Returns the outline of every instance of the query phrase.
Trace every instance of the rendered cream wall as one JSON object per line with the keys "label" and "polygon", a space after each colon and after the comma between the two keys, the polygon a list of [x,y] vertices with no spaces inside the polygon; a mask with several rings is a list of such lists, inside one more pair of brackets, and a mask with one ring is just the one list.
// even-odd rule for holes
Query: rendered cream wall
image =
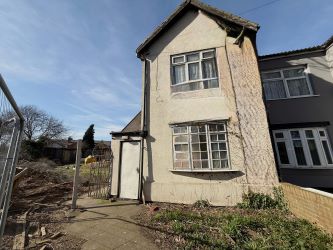
{"label": "rendered cream wall", "polygon": [[[242,193],[248,191],[248,185],[246,163],[244,156],[244,147],[241,141],[240,125],[236,113],[236,102],[225,47],[226,41],[232,45],[233,39],[226,39],[226,33],[211,19],[202,13],[189,11],[150,47],[146,56],[150,63],[150,86],[148,100],[147,114],[149,135],[145,147],[144,165],[145,195],[147,200],[170,202],[192,203],[200,199],[208,199],[213,205],[234,205],[241,200]],[[231,167],[240,171],[238,172],[208,173],[183,173],[170,171],[173,167],[172,134],[170,123],[174,123],[210,119],[229,119],[228,130]],[[182,93],[172,94],[170,88],[171,81],[170,74],[170,56],[175,54],[205,49],[216,48],[220,88]],[[263,168],[266,176],[268,169],[273,171],[267,183],[260,177],[258,184],[253,181],[253,187],[260,191],[269,192],[273,184],[277,182],[273,156],[270,144],[268,130],[258,135],[263,135],[266,148],[263,153],[268,153],[268,160],[259,163],[267,162],[271,166],[254,166],[259,173]],[[260,100],[256,103],[264,114],[260,116],[259,129],[267,129],[266,114],[262,108],[264,103]],[[260,81],[255,86],[260,88],[257,92],[261,90]],[[245,153],[250,154],[249,147]],[[256,110],[255,106],[252,110]]]}

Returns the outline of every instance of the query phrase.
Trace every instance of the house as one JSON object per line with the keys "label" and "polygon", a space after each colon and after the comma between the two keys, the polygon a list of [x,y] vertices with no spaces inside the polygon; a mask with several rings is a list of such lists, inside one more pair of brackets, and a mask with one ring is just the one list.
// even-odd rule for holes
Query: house
{"label": "house", "polygon": [[45,157],[59,164],[70,164],[75,163],[76,151],[76,144],[78,143],[70,138],[67,140],[62,139],[56,140],[49,140],[43,150],[43,157]]}
{"label": "house", "polygon": [[280,180],[308,187],[333,188],[333,160],[331,143],[333,135],[333,36],[321,45],[313,47],[263,56],[258,57],[265,94],[267,111],[273,138],[273,142],[280,174]]}
{"label": "house", "polygon": [[250,191],[270,193],[278,181],[273,152],[262,93],[262,88],[256,53],[256,34],[259,28],[257,24],[234,15],[217,9],[195,0],[189,0],[183,2],[137,49],[137,56],[142,62],[142,87],[143,91],[141,112],[120,132],[112,132],[112,148],[114,156],[112,175],[112,195],[122,198],[181,203],[193,203],[198,200],[205,199],[215,205],[234,205],[241,201],[243,193]]}
{"label": "house", "polygon": [[[43,157],[45,157],[57,163],[62,164],[71,164],[75,163],[76,158],[77,146],[77,140],[73,140],[70,136],[67,140],[63,139],[53,140],[49,140],[43,150]],[[95,141],[95,146],[93,152],[92,150],[92,154],[97,155],[102,155],[108,153],[110,153],[110,141],[96,140]]]}

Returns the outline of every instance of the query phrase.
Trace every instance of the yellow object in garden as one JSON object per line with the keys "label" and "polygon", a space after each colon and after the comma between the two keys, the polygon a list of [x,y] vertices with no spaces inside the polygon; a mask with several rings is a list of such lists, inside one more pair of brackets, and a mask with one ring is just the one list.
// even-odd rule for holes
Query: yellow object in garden
{"label": "yellow object in garden", "polygon": [[85,164],[87,164],[91,163],[96,162],[96,158],[93,156],[89,155],[89,156],[85,158]]}

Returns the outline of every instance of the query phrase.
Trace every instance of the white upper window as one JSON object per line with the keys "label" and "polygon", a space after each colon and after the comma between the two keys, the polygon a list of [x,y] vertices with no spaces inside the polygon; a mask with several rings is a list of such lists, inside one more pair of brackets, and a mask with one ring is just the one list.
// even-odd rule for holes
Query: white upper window
{"label": "white upper window", "polygon": [[261,73],[265,95],[266,99],[269,100],[289,98],[298,97],[309,96],[313,95],[311,87],[305,67],[295,67],[291,68],[264,72]]}
{"label": "white upper window", "polygon": [[300,129],[295,129],[275,130],[273,131],[275,147],[278,156],[279,166],[284,167],[333,167],[333,161],[331,145],[330,145],[326,130],[323,128],[304,128]]}
{"label": "white upper window", "polygon": [[174,169],[193,170],[213,170],[230,169],[227,138],[226,124],[223,122],[220,123],[201,124],[191,125],[181,125],[173,127],[173,141],[174,163]]}
{"label": "white upper window", "polygon": [[218,88],[218,75],[216,63],[215,50],[207,50],[205,51],[195,52],[178,55],[171,57],[172,84],[171,88],[173,93],[174,92],[192,91],[195,90],[213,88]]}

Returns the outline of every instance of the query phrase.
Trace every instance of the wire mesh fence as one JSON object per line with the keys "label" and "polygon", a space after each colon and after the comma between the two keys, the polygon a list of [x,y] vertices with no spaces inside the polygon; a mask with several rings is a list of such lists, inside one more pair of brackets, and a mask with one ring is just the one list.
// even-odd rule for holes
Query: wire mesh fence
{"label": "wire mesh fence", "polygon": [[17,105],[1,75],[0,76],[0,242],[4,231],[11,196],[17,161],[21,140],[23,130],[24,120]]}

